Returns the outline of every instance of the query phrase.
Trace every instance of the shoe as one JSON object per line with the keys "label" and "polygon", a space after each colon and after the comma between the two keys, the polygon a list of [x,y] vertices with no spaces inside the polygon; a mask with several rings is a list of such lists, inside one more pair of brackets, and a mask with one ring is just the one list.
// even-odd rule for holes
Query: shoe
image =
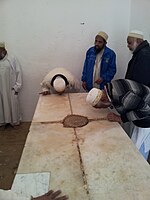
{"label": "shoe", "polygon": [[8,123],[6,123],[4,127],[6,129],[10,127],[10,128],[14,128],[14,126],[12,124]]}

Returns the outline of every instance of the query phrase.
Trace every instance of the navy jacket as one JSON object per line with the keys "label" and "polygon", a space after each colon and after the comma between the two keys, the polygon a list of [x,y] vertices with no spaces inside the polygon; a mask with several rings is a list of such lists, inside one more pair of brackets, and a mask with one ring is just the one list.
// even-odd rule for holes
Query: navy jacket
{"label": "navy jacket", "polygon": [[132,58],[129,62],[127,72],[125,78],[128,79],[136,81],[145,85],[149,87],[150,87],[150,48],[149,43],[145,40],[139,45],[133,53],[133,57]]}

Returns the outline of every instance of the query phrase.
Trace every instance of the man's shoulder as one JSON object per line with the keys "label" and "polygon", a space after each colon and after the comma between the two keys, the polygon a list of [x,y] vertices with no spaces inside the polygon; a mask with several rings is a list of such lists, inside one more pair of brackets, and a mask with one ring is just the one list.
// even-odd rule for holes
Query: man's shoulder
{"label": "man's shoulder", "polygon": [[94,47],[90,47],[87,51],[87,53],[95,53]]}
{"label": "man's shoulder", "polygon": [[116,55],[114,51],[115,50],[113,50],[110,48],[106,46],[104,52],[107,53],[111,54]]}
{"label": "man's shoulder", "polygon": [[112,84],[118,87],[120,86],[120,88],[129,88],[131,91],[133,87],[135,89],[138,88],[143,90],[145,88],[148,90],[150,90],[150,88],[147,86],[143,84],[133,80],[127,79],[116,79],[110,82],[112,83]]}
{"label": "man's shoulder", "polygon": [[140,55],[149,57],[150,59],[150,46],[146,46],[146,47],[140,50],[139,53]]}
{"label": "man's shoulder", "polygon": [[17,59],[16,56],[12,55],[13,54],[8,54],[7,57],[8,60],[13,61]]}

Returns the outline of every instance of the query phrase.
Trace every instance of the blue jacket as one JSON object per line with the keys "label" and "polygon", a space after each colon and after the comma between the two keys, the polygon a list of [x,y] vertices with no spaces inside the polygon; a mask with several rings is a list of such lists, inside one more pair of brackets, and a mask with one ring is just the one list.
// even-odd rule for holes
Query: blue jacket
{"label": "blue jacket", "polygon": [[[104,85],[107,83],[111,82],[116,72],[116,55],[114,52],[114,51],[107,47],[105,47],[104,52],[102,56],[101,63],[100,72],[100,76],[103,80],[103,81],[100,85],[100,89],[104,89]],[[94,47],[91,47],[87,52],[83,70],[82,75],[82,81],[85,81],[86,83],[87,90],[90,91],[93,87],[93,74],[96,57],[96,55]]]}

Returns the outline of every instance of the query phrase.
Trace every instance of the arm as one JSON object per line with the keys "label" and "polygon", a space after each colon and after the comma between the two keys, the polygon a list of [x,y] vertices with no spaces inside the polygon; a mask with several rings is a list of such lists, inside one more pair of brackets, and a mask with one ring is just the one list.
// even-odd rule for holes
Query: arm
{"label": "arm", "polygon": [[86,74],[87,66],[87,62],[88,58],[87,57],[87,53],[86,55],[86,59],[85,60],[83,69],[82,74],[82,78],[81,79],[83,82],[86,81]]}
{"label": "arm", "polygon": [[55,192],[52,190],[51,190],[47,193],[41,196],[35,197],[36,198],[30,197],[24,197],[21,195],[16,193],[11,190],[4,190],[0,189],[0,200],[65,200],[69,199],[68,196],[64,195],[65,196],[60,195],[63,193],[59,190]]}
{"label": "arm", "polygon": [[22,75],[21,68],[20,64],[16,58],[13,58],[12,64],[14,69],[15,69],[16,78],[15,85],[14,84],[13,89],[16,90],[14,91],[18,93],[20,90],[22,86]]}
{"label": "arm", "polygon": [[49,72],[46,76],[45,76],[43,80],[40,84],[41,86],[42,92],[39,93],[45,95],[46,95],[50,94],[51,84],[50,85],[51,81],[52,77],[53,77],[53,73],[52,72],[54,71]]}
{"label": "arm", "polygon": [[82,79],[81,77],[82,82],[82,86],[85,91],[86,89],[86,82],[87,76],[86,78],[87,75],[86,73],[87,71],[88,56],[88,51],[86,54],[86,58],[84,64],[83,70],[82,73]]}
{"label": "arm", "polygon": [[121,114],[121,118],[123,122],[132,121],[143,119],[147,117],[149,114],[150,116],[150,107],[147,103],[147,102],[144,101],[143,98],[140,97],[133,92],[128,92],[122,99],[121,104],[122,102],[122,107],[124,111]]}
{"label": "arm", "polygon": [[59,196],[61,195],[61,191],[59,190],[55,192],[52,190],[49,191],[49,192],[41,196],[33,198],[30,199],[33,200],[66,200],[69,198],[65,195],[66,196]]}
{"label": "arm", "polygon": [[38,94],[49,95],[50,93],[50,83],[46,81],[43,80],[41,84],[40,83],[42,91],[43,92],[41,92]]}

